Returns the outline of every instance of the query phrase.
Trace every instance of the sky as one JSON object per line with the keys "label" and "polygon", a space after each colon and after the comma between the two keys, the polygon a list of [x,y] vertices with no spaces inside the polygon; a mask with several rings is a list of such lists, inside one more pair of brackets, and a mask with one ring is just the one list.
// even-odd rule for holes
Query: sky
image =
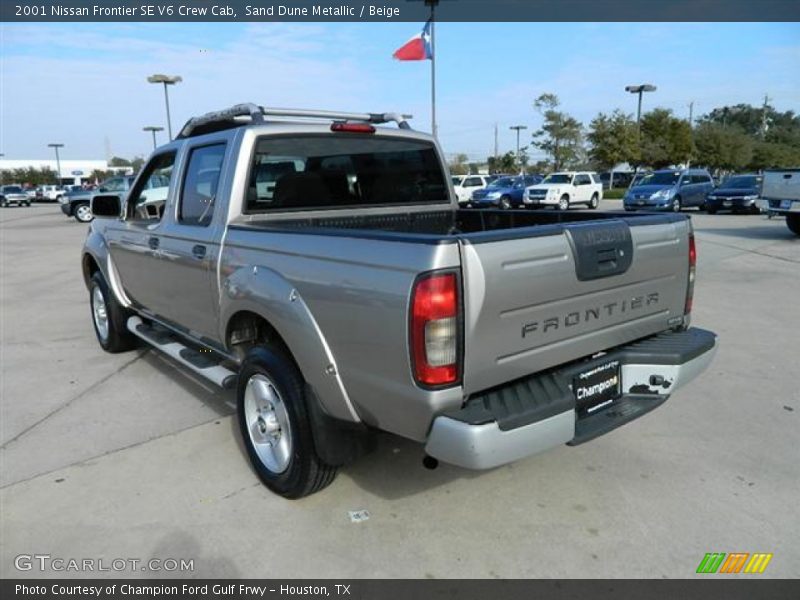
{"label": "sky", "polygon": [[[184,81],[169,89],[174,132],[190,117],[245,101],[268,106],[378,112],[394,111],[414,114],[413,128],[430,131],[430,62],[396,62],[390,55],[422,27],[414,23],[244,23],[0,24],[0,150],[7,159],[51,159],[50,141],[64,143],[61,159],[104,159],[109,151],[121,157],[145,156],[152,150],[152,137],[141,128],[150,125],[166,127],[163,88],[146,82],[151,73],[180,74]],[[767,93],[777,110],[800,110],[800,23],[438,23],[436,30],[437,114],[440,141],[446,153],[465,153],[474,161],[493,153],[495,122],[498,126],[500,152],[516,148],[511,125],[527,125],[520,142],[524,146],[541,123],[532,101],[544,91],[557,94],[565,110],[587,125],[597,113],[620,109],[635,114],[636,98],[623,90],[626,85],[644,83],[657,85],[657,91],[644,96],[644,110],[665,106],[686,119],[693,101],[695,118],[718,106],[742,103],[761,105]]]}

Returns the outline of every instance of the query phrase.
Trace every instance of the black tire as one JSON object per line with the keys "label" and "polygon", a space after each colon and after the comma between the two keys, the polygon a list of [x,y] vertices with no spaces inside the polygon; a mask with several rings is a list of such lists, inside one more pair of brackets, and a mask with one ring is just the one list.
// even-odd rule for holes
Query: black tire
{"label": "black tire", "polygon": [[[243,441],[252,465],[261,481],[274,493],[290,499],[297,499],[317,492],[329,485],[336,476],[337,468],[325,463],[316,452],[302,375],[292,360],[270,347],[259,346],[250,350],[244,360],[239,375],[237,390],[237,416]],[[282,416],[288,422],[289,436],[289,462],[281,469],[270,468],[259,455],[254,439],[255,435],[265,434],[254,429],[263,423],[260,416],[255,421],[247,402],[256,402],[247,393],[252,380],[254,385],[264,384],[266,378],[280,401],[274,404],[283,403]],[[282,427],[278,431],[278,435],[286,435]]]}
{"label": "black tire", "polygon": [[786,223],[788,228],[796,235],[800,236],[800,215],[792,214],[786,214]]}
{"label": "black tire", "polygon": [[671,210],[674,212],[680,212],[682,207],[682,204],[681,199],[679,196],[675,196],[673,199],[671,206]]}
{"label": "black tire", "polygon": [[557,210],[562,211],[569,210],[569,197],[567,194],[563,194],[559,200],[559,202],[556,206]]}
{"label": "black tire", "polygon": [[588,205],[589,209],[596,209],[599,205],[599,197],[597,193],[593,194]]}
{"label": "black tire", "polygon": [[707,214],[712,215],[716,214],[718,209],[710,207],[706,207],[706,210]]}
{"label": "black tire", "polygon": [[0,207],[5,208],[9,206],[9,203],[4,199],[2,200],[0,200]]}
{"label": "black tire", "polygon": [[511,198],[507,195],[503,195],[500,199],[499,203],[499,207],[504,210],[507,210],[512,208]]}
{"label": "black tire", "polygon": [[[89,290],[90,308],[93,325],[98,342],[105,351],[111,353],[118,353],[130,350],[137,346],[137,338],[128,331],[126,321],[133,314],[119,304],[110,289],[102,273],[98,271],[91,277]],[[107,331],[104,332],[99,324],[99,318],[96,312],[97,299],[95,295],[96,289],[102,295],[105,306],[105,310]]]}
{"label": "black tire", "polygon": [[91,213],[90,203],[82,202],[78,203],[72,207],[72,214],[77,221],[81,223],[88,223],[93,220],[93,216]]}

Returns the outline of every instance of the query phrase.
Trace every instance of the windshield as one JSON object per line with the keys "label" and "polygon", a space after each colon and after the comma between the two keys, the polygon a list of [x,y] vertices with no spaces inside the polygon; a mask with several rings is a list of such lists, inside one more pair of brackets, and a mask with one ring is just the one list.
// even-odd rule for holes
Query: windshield
{"label": "windshield", "polygon": [[247,196],[247,212],[282,210],[342,208],[363,205],[398,205],[449,202],[449,195],[445,177],[434,146],[429,142],[381,136],[364,136],[347,133],[342,135],[310,135],[293,138],[283,137],[264,137],[258,140],[251,168]]}
{"label": "windshield", "polygon": [[547,175],[547,177],[541,182],[547,184],[569,184],[572,180],[572,176],[567,174],[556,174]]}
{"label": "windshield", "polygon": [[459,176],[452,176],[451,179],[454,186],[460,186],[463,179],[463,177]]}
{"label": "windshield", "polygon": [[720,187],[735,189],[739,189],[756,188],[760,186],[762,178],[758,176],[734,176],[725,180]]}
{"label": "windshield", "polygon": [[680,176],[680,172],[657,172],[645,176],[636,184],[642,186],[651,185],[675,185],[678,181]]}

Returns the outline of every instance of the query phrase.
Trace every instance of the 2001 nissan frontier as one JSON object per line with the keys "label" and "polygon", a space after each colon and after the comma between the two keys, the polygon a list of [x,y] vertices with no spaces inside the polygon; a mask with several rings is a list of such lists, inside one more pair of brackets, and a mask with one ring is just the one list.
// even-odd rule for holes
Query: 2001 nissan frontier
{"label": "2001 nissan frontier", "polygon": [[[410,129],[405,115],[272,109],[246,104],[188,120],[177,139],[154,152],[125,197],[98,194],[91,202],[94,216],[81,258],[97,340],[109,353],[131,349],[140,339],[222,388],[236,388],[239,428],[256,473],[273,492],[296,499],[327,486],[339,468],[369,449],[372,431],[383,430],[423,443],[428,457],[471,469],[488,469],[561,444],[580,444],[649,412],[708,366],[716,348],[716,335],[690,326],[696,255],[690,220],[683,214],[460,210],[436,139]],[[153,179],[170,184],[167,197],[147,198]]]}

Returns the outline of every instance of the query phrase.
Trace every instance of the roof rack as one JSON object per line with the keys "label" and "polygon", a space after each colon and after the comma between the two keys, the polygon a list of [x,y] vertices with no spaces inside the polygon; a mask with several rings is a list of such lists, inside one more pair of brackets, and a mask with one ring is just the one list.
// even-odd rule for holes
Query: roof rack
{"label": "roof rack", "polygon": [[293,117],[306,119],[321,119],[334,121],[363,122],[374,124],[383,124],[395,121],[400,129],[411,129],[407,121],[413,115],[396,113],[352,113],[346,112],[293,109],[263,107],[252,103],[243,103],[218,111],[211,112],[190,119],[183,127],[175,139],[181,139],[210,132],[223,130],[247,123],[240,118],[245,117],[250,117],[250,123],[263,123],[266,117]]}

